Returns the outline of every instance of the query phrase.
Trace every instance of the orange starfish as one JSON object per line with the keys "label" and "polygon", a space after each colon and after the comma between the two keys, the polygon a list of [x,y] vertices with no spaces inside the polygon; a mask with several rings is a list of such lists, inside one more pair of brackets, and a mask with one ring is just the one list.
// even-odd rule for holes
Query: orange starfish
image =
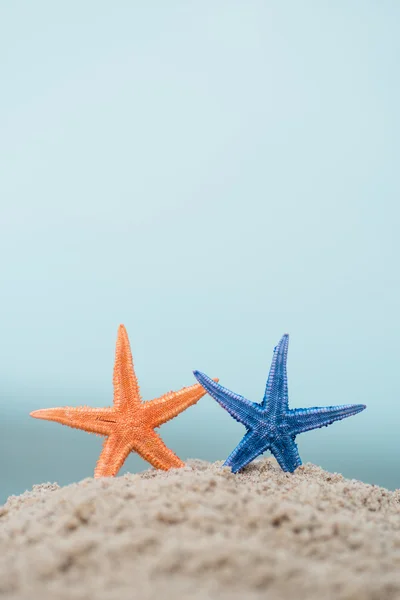
{"label": "orange starfish", "polygon": [[114,404],[112,408],[68,407],[37,410],[30,413],[32,417],[56,422],[93,433],[108,436],[96,466],[94,477],[115,476],[131,451],[135,451],[147,461],[157,468],[165,470],[184,466],[182,460],[166,446],[154,429],[173,418],[190,406],[196,403],[207,391],[199,384],[184,388],[177,392],[170,392],[154,400],[142,402],[136,376],[134,370],[128,336],[124,326],[120,325],[118,333],[113,381],[114,387]]}

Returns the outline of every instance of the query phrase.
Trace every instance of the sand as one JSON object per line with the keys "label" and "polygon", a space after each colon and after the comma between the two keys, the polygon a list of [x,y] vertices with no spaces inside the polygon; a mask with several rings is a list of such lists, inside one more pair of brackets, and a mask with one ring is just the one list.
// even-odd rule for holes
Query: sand
{"label": "sand", "polygon": [[237,476],[219,463],[212,464],[197,460],[189,461],[186,467],[165,473],[151,469],[139,474],[97,480],[89,479],[61,488],[54,484],[40,485],[18,497],[12,496],[0,510],[0,598],[39,600],[53,599],[140,600],[192,598],[196,600],[268,599],[381,600],[400,598],[400,489],[394,492],[329,473],[308,463],[293,474],[284,474],[272,458],[253,463]]}

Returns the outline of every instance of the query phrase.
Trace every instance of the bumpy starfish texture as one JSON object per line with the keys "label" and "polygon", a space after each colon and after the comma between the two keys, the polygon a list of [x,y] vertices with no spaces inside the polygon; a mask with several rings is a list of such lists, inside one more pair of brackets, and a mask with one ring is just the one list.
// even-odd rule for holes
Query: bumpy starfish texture
{"label": "bumpy starfish texture", "polygon": [[248,431],[236,448],[223,464],[230,467],[234,473],[248,464],[265,451],[270,450],[283,470],[291,473],[302,464],[295,439],[298,434],[314,429],[327,426],[334,422],[356,414],[367,408],[361,404],[345,405],[299,409],[288,409],[288,392],[286,367],[289,335],[285,334],[275,348],[262,404],[252,402],[234,393],[215,382],[206,375],[198,371],[194,371],[195,377],[214,399],[238,421],[247,427]]}
{"label": "bumpy starfish texture", "polygon": [[198,384],[184,388],[177,392],[170,392],[154,400],[142,402],[138,384],[134,369],[128,336],[125,327],[121,325],[118,332],[113,380],[114,388],[114,400],[113,407],[102,408],[80,407],[68,407],[37,410],[31,413],[32,417],[56,422],[107,437],[94,473],[94,477],[112,476],[116,475],[130,452],[134,451],[156,468],[165,470],[184,466],[182,460],[166,446],[154,429],[173,418],[190,406],[196,403],[206,392],[202,386]]}

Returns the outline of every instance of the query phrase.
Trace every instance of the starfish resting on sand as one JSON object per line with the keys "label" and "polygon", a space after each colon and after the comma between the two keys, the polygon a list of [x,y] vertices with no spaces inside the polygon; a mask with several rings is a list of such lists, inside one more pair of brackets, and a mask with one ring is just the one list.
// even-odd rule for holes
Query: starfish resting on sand
{"label": "starfish resting on sand", "polygon": [[184,388],[177,392],[170,392],[154,400],[142,402],[136,376],[134,370],[128,336],[125,327],[121,325],[118,332],[113,382],[114,386],[114,400],[113,407],[102,408],[80,407],[68,407],[37,410],[31,413],[31,417],[53,421],[107,437],[94,473],[94,477],[115,476],[131,451],[135,451],[154,467],[165,470],[185,466],[180,458],[166,446],[154,429],[173,418],[190,406],[196,403],[206,392],[202,386],[198,384]]}
{"label": "starfish resting on sand", "polygon": [[314,429],[322,427],[360,412],[365,409],[366,405],[358,404],[298,409],[288,409],[288,392],[286,367],[289,335],[285,334],[275,348],[262,404],[252,402],[234,393],[215,382],[206,375],[197,371],[193,371],[197,380],[218,403],[230,413],[233,418],[245,425],[248,431],[236,448],[223,464],[230,467],[236,472],[267,450],[270,450],[283,470],[292,472],[302,464],[295,440],[296,435]]}

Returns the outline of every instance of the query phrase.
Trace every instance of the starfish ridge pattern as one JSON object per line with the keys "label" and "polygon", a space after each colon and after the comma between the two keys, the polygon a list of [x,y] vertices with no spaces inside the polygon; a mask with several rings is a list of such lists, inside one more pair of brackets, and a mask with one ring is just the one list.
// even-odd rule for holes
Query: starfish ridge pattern
{"label": "starfish ridge pattern", "polygon": [[94,473],[94,477],[111,476],[116,475],[130,452],[135,451],[156,468],[165,470],[184,466],[182,460],[166,446],[154,429],[173,418],[190,406],[196,403],[206,392],[202,386],[198,384],[184,388],[177,392],[170,392],[154,400],[142,402],[136,376],[134,370],[128,336],[125,327],[121,325],[118,332],[113,382],[114,386],[114,402],[113,407],[100,408],[82,407],[68,407],[37,410],[31,413],[32,417],[56,422],[107,437]]}
{"label": "starfish ridge pattern", "polygon": [[356,414],[367,408],[361,404],[345,405],[299,409],[288,409],[288,392],[286,367],[289,335],[285,334],[275,348],[262,404],[252,402],[234,393],[215,382],[206,375],[198,371],[193,371],[197,380],[218,403],[230,413],[233,418],[245,425],[248,431],[236,448],[225,461],[224,466],[230,466],[234,474],[248,464],[265,451],[270,450],[283,470],[291,473],[302,464],[295,439],[298,434],[314,429],[327,426],[334,422]]}

